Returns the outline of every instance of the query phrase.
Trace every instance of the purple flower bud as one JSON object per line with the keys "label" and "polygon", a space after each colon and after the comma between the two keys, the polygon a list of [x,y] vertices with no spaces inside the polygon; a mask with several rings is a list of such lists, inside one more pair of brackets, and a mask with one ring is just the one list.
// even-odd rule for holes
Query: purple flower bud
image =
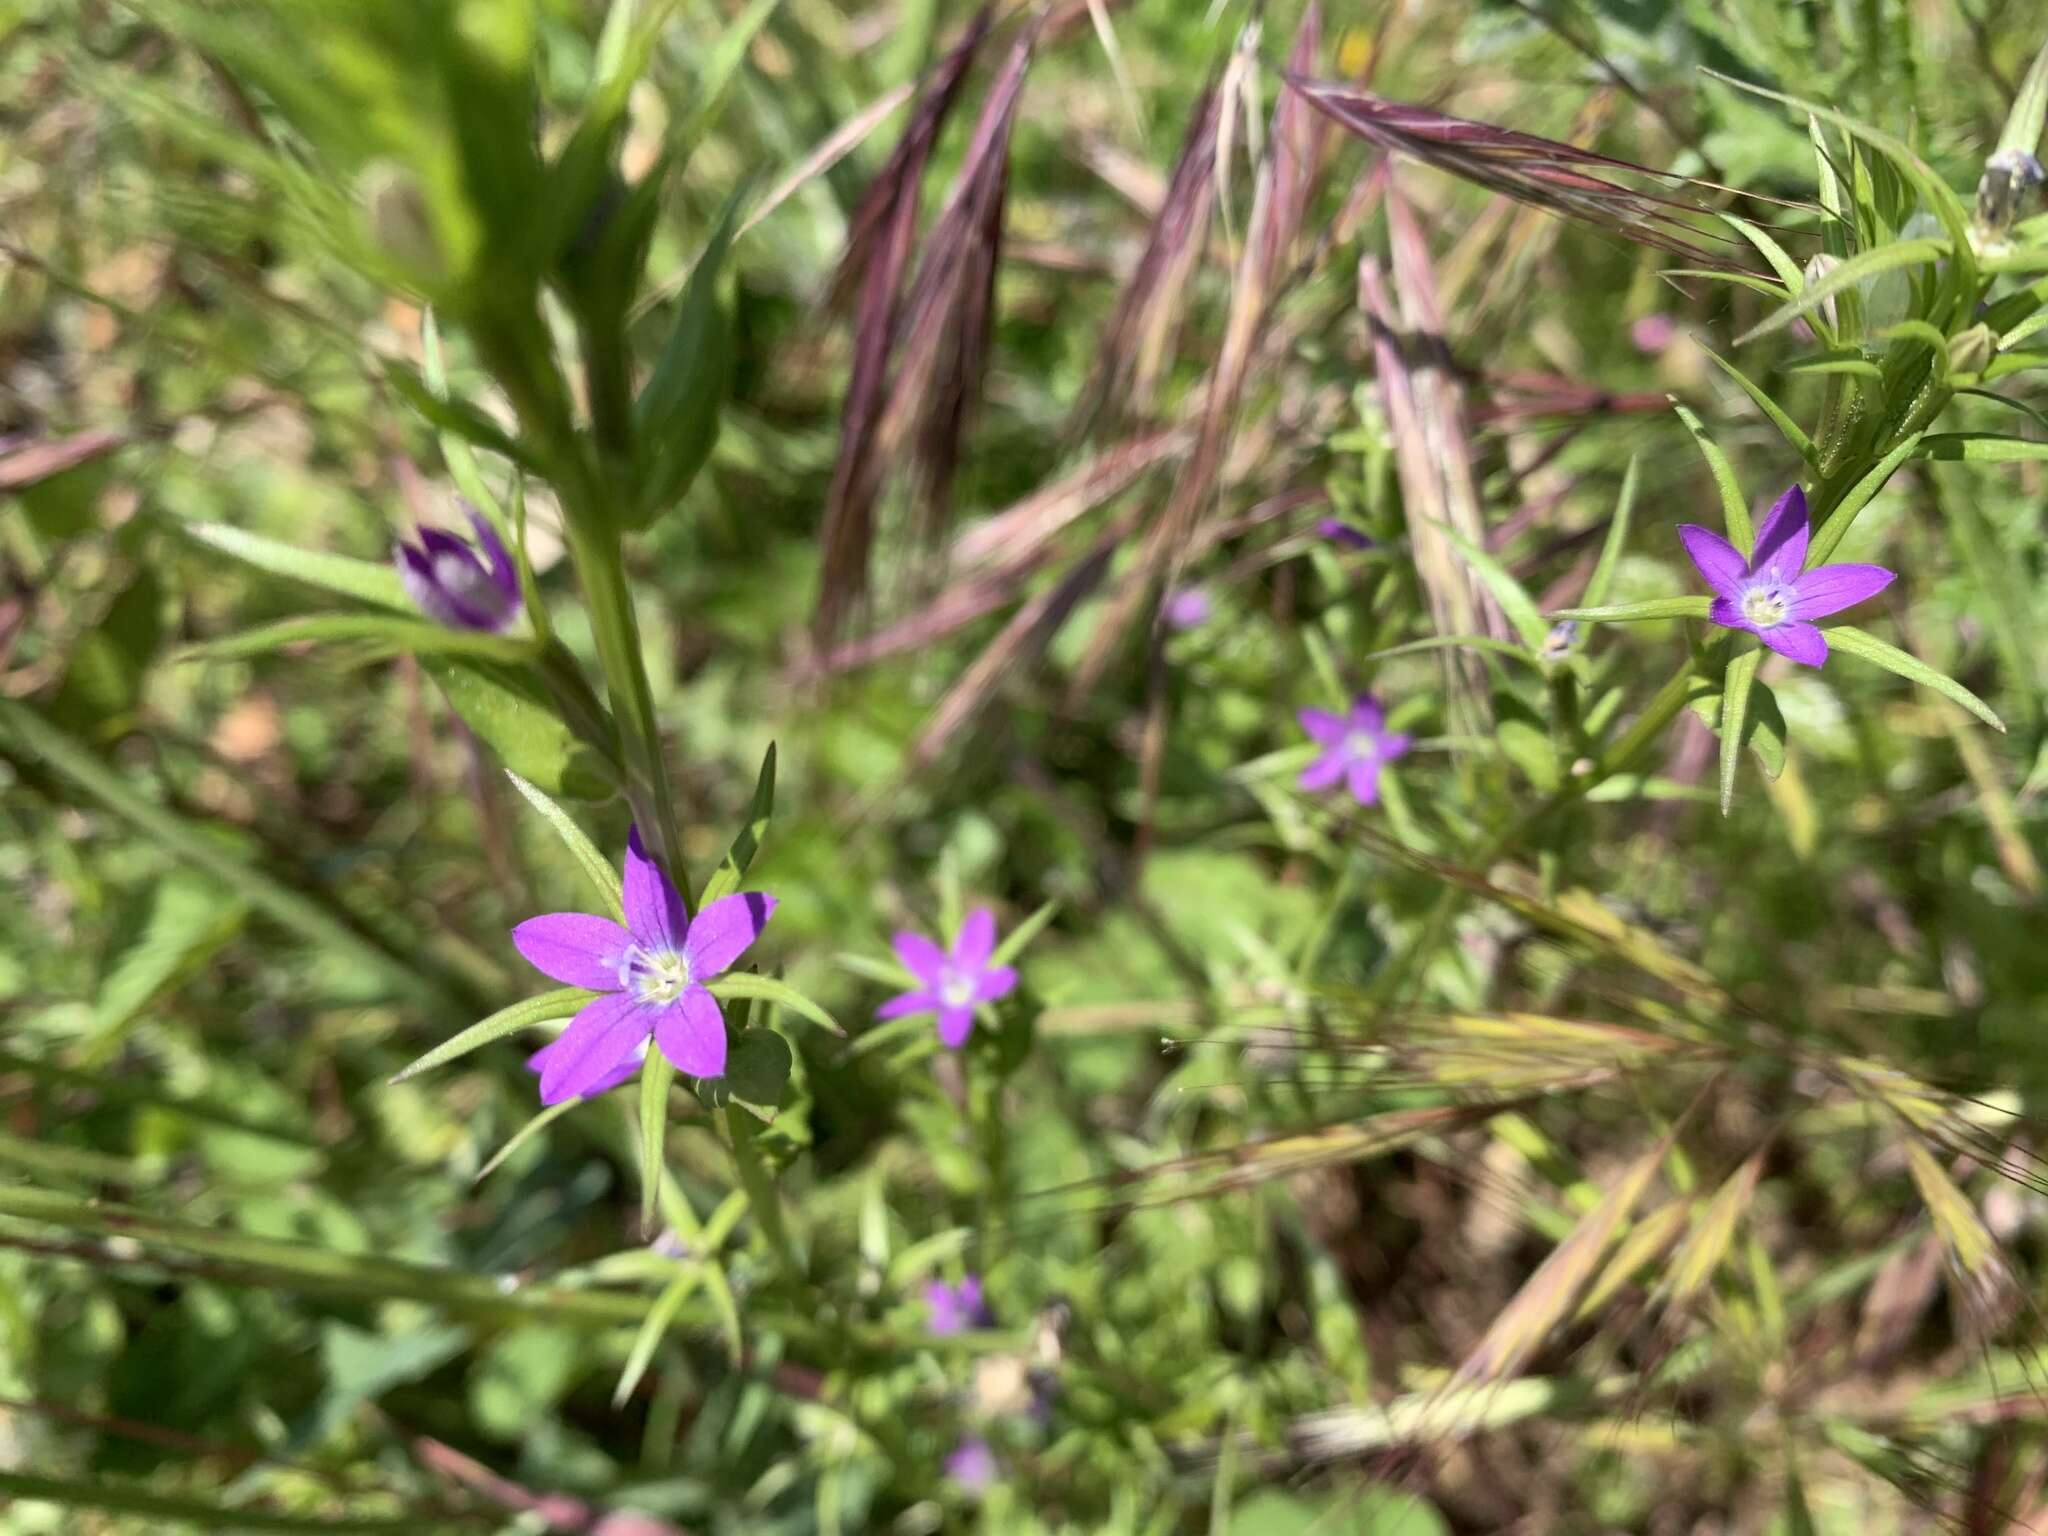
{"label": "purple flower bud", "polygon": [[1207,622],[1213,613],[1213,603],[1207,592],[1199,587],[1187,587],[1172,593],[1164,605],[1164,615],[1167,625],[1176,630],[1184,631],[1196,628]]}
{"label": "purple flower bud", "polygon": [[417,545],[400,540],[395,552],[397,570],[407,595],[425,615],[446,627],[496,633],[509,628],[521,610],[519,575],[510,553],[489,523],[471,505],[461,504],[476,536],[476,548],[456,535],[437,528],[419,528]]}
{"label": "purple flower bud", "polygon": [[1374,541],[1360,529],[1342,519],[1334,517],[1323,517],[1315,524],[1315,532],[1321,537],[1341,547],[1356,550],[1364,550],[1373,547]]}

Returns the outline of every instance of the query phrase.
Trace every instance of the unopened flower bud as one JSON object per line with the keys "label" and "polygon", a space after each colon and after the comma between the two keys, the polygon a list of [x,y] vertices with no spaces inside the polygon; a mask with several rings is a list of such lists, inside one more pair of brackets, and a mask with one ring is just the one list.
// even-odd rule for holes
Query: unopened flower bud
{"label": "unopened flower bud", "polygon": [[1976,193],[1976,223],[1981,234],[1993,240],[2001,240],[2008,234],[2030,196],[2048,180],[2048,174],[2034,155],[2022,149],[2005,149],[1993,154],[1986,163]]}
{"label": "unopened flower bud", "polygon": [[1979,323],[1951,338],[1948,345],[1948,365],[1952,374],[1980,375],[1996,353],[1997,337],[1987,325]]}
{"label": "unopened flower bud", "polygon": [[371,243],[423,286],[445,282],[449,275],[448,264],[426,194],[417,176],[405,167],[385,160],[366,166],[359,180],[359,197]]}

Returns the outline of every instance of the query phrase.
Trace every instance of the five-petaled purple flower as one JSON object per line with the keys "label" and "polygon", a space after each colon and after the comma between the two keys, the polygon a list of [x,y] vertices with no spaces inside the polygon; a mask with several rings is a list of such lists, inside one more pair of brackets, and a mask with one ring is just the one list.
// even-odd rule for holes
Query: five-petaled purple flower
{"label": "five-petaled purple flower", "polygon": [[1765,645],[1799,663],[1819,668],[1830,653],[1823,633],[1811,621],[1838,612],[1877,594],[1895,579],[1894,571],[1871,564],[1832,564],[1804,570],[1809,540],[1808,508],[1802,489],[1796,483],[1777,500],[1757,532],[1755,554],[1747,559],[1724,537],[1698,525],[1680,525],[1679,535],[1690,558],[1716,594],[1708,618],[1716,625],[1755,633]]}
{"label": "five-petaled purple flower", "polygon": [[651,1038],[678,1070],[703,1079],[724,1074],[728,1043],[719,1004],[703,983],[726,971],[762,932],[777,902],[765,893],[733,893],[712,902],[691,918],[675,888],[643,849],[636,830],[629,839],[624,868],[623,897],[626,925],[582,913],[555,913],[529,919],[512,930],[514,944],[531,965],[563,984],[605,992],[578,1012],[558,1040],[545,1049],[540,1088],[543,1104],[598,1092],[618,1080],[614,1074]]}
{"label": "five-petaled purple flower", "polygon": [[893,943],[899,959],[920,985],[888,1001],[877,1010],[876,1018],[884,1020],[927,1012],[936,1012],[939,1039],[947,1048],[961,1048],[972,1029],[976,1005],[1006,997],[1015,987],[1019,976],[1012,966],[990,966],[996,934],[994,915],[986,907],[970,913],[960,930],[949,953],[932,940],[912,932],[898,932]]}
{"label": "five-petaled purple flower", "polygon": [[1182,631],[1193,629],[1207,622],[1213,614],[1213,603],[1208,593],[1198,585],[1180,589],[1171,594],[1164,605],[1164,619],[1170,628]]}
{"label": "five-petaled purple flower", "polygon": [[930,1314],[928,1329],[933,1336],[947,1336],[990,1326],[994,1318],[984,1301],[981,1281],[978,1275],[969,1274],[956,1284],[939,1281],[929,1282],[922,1291]]}
{"label": "five-petaled purple flower", "polygon": [[1297,716],[1303,729],[1324,749],[1301,774],[1299,784],[1304,790],[1324,790],[1344,779],[1354,799],[1361,805],[1373,805],[1378,798],[1381,765],[1408,753],[1412,738],[1406,733],[1385,731],[1382,706],[1371,695],[1358,695],[1347,715],[1340,716],[1316,709],[1302,709]]}
{"label": "five-petaled purple flower", "polygon": [[418,608],[432,620],[452,628],[498,633],[511,625],[521,609],[521,592],[517,570],[510,552],[486,519],[472,506],[461,504],[476,536],[477,549],[454,534],[438,528],[420,527],[417,545],[400,540],[394,558],[404,590]]}

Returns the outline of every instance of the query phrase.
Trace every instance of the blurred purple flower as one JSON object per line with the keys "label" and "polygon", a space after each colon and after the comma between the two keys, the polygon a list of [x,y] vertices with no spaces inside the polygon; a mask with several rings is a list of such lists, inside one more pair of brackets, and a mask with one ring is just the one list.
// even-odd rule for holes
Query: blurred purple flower
{"label": "blurred purple flower", "polygon": [[1344,778],[1354,799],[1363,806],[1377,803],[1381,765],[1408,753],[1412,738],[1406,733],[1385,731],[1383,709],[1371,695],[1359,695],[1345,717],[1314,709],[1302,709],[1297,716],[1305,732],[1325,749],[1300,775],[1300,788],[1313,791],[1327,789]]}
{"label": "blurred purple flower", "polygon": [[969,1274],[956,1284],[939,1281],[930,1282],[923,1288],[923,1295],[930,1312],[928,1328],[932,1335],[942,1337],[991,1326],[994,1317],[984,1302],[980,1276]]}
{"label": "blurred purple flower", "polygon": [[1646,355],[1658,354],[1665,350],[1677,336],[1677,325],[1670,315],[1661,312],[1640,317],[1632,325],[1630,331],[1631,341],[1637,350]]}
{"label": "blurred purple flower", "polygon": [[521,611],[521,591],[516,567],[508,549],[489,523],[467,502],[461,504],[476,536],[476,549],[456,535],[437,528],[420,527],[417,545],[400,540],[393,556],[406,594],[426,616],[450,628],[495,632],[508,628]]}
{"label": "blurred purple flower", "polygon": [[995,1480],[998,1470],[993,1451],[987,1441],[977,1436],[971,1436],[962,1440],[945,1459],[944,1467],[947,1478],[968,1492],[978,1493],[987,1489]]}
{"label": "blurred purple flower", "polygon": [[1200,626],[1209,620],[1213,612],[1213,603],[1207,592],[1199,587],[1187,587],[1171,593],[1164,607],[1164,618],[1171,629],[1186,631]]}
{"label": "blurred purple flower", "polygon": [[543,1056],[540,1092],[544,1104],[601,1091],[650,1038],[679,1071],[701,1078],[719,1078],[726,1068],[727,1040],[720,1006],[703,983],[725,971],[760,935],[777,903],[764,893],[733,893],[712,902],[692,918],[669,880],[645,853],[635,830],[629,838],[624,868],[625,927],[602,916],[559,912],[529,919],[512,930],[513,943],[529,962],[554,981],[607,994],[587,1004]]}
{"label": "blurred purple flower", "polygon": [[1342,519],[1334,517],[1323,517],[1315,524],[1315,532],[1324,539],[1343,547],[1355,550],[1363,550],[1373,547],[1374,541],[1366,533]]}
{"label": "blurred purple flower", "polygon": [[1716,625],[1755,633],[1765,645],[1799,663],[1819,668],[1830,653],[1824,635],[1810,620],[1830,615],[1878,594],[1896,578],[1892,570],[1869,564],[1834,564],[1803,570],[1809,543],[1809,514],[1802,489],[1795,484],[1778,499],[1758,530],[1754,555],[1747,559],[1724,537],[1698,525],[1681,525],[1678,531],[1687,553],[1716,595],[1708,617]]}
{"label": "blurred purple flower", "polygon": [[[630,1081],[638,1075],[645,1061],[647,1042],[643,1039],[636,1049],[620,1059],[614,1067],[583,1090],[583,1096],[595,1096],[609,1091]],[[534,1052],[526,1062],[527,1069],[545,1079],[549,1063],[562,1044],[564,1036],[558,1038]]]}
{"label": "blurred purple flower", "polygon": [[1015,988],[1019,976],[1013,967],[989,965],[995,944],[995,920],[990,910],[981,907],[967,916],[949,954],[932,940],[912,932],[898,932],[893,941],[898,958],[921,985],[882,1004],[875,1018],[885,1020],[927,1012],[936,1013],[940,1041],[949,1048],[961,1048],[972,1029],[975,1005],[1003,998]]}

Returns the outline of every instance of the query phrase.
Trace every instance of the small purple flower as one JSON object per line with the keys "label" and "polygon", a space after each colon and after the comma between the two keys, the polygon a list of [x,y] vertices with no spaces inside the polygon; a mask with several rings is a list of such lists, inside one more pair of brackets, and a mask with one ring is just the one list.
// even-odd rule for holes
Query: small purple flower
{"label": "small purple flower", "polygon": [[544,1050],[540,1091],[544,1105],[601,1091],[651,1038],[678,1070],[698,1078],[717,1078],[725,1072],[727,1041],[721,1009],[703,983],[723,973],[760,935],[777,903],[765,893],[732,893],[709,904],[691,919],[671,882],[645,853],[635,830],[629,839],[624,868],[625,927],[600,916],[559,912],[528,919],[511,931],[515,947],[540,972],[564,984],[605,993],[578,1012],[558,1040]]}
{"label": "small purple flower", "polygon": [[[597,1096],[629,1082],[638,1075],[645,1061],[647,1043],[644,1039],[637,1048],[624,1057],[610,1070],[583,1091],[584,1096]],[[549,1063],[560,1048],[565,1037],[558,1038],[534,1052],[528,1059],[526,1065],[528,1070],[545,1079]]]}
{"label": "small purple flower", "polygon": [[1632,325],[1630,331],[1631,341],[1638,351],[1646,355],[1654,355],[1663,352],[1677,336],[1677,325],[1670,315],[1661,312],[1640,317]]}
{"label": "small purple flower", "polygon": [[1183,631],[1197,628],[1209,620],[1213,612],[1213,603],[1208,593],[1200,587],[1186,587],[1171,594],[1164,606],[1164,617],[1169,628]]}
{"label": "small purple flower", "polygon": [[1315,531],[1321,537],[1342,547],[1355,550],[1364,550],[1373,547],[1374,542],[1366,533],[1342,519],[1334,517],[1323,517],[1315,524]]}
{"label": "small purple flower", "polygon": [[973,1028],[975,1005],[1006,997],[1016,986],[1018,977],[1014,967],[989,965],[995,944],[995,919],[986,907],[972,911],[961,927],[950,954],[929,938],[910,932],[900,932],[893,938],[896,955],[921,985],[886,1002],[877,1010],[876,1019],[885,1020],[927,1012],[936,1012],[939,1038],[946,1047],[959,1049]]}
{"label": "small purple flower", "polygon": [[438,528],[420,527],[417,545],[400,540],[394,558],[404,590],[418,608],[430,618],[447,627],[488,632],[504,631],[517,618],[521,607],[520,582],[512,556],[491,525],[471,505],[461,503],[484,557],[458,536]]}
{"label": "small purple flower", "polygon": [[975,1435],[963,1439],[945,1459],[944,1468],[947,1478],[967,1492],[977,1494],[986,1490],[995,1480],[998,1470],[993,1450],[985,1440]]}
{"label": "small purple flower", "polygon": [[1747,559],[1724,537],[1698,525],[1681,525],[1678,531],[1687,553],[1715,594],[1708,619],[1720,626],[1754,633],[1770,648],[1805,666],[1820,667],[1830,653],[1824,634],[1810,621],[1836,613],[1879,593],[1896,578],[1892,570],[1869,564],[1834,564],[1803,570],[1809,543],[1809,514],[1802,489],[1796,483],[1779,498],[1758,530],[1754,555]]}
{"label": "small purple flower", "polygon": [[1325,750],[1300,774],[1300,788],[1313,791],[1324,790],[1345,778],[1352,797],[1363,806],[1377,803],[1381,765],[1408,753],[1412,738],[1406,733],[1385,731],[1383,709],[1371,695],[1358,695],[1346,717],[1314,709],[1302,709],[1297,716],[1303,728]]}
{"label": "small purple flower", "polygon": [[956,1285],[934,1280],[924,1287],[923,1296],[930,1313],[928,1329],[933,1336],[942,1337],[987,1327],[993,1323],[993,1316],[984,1301],[980,1276],[969,1274]]}

